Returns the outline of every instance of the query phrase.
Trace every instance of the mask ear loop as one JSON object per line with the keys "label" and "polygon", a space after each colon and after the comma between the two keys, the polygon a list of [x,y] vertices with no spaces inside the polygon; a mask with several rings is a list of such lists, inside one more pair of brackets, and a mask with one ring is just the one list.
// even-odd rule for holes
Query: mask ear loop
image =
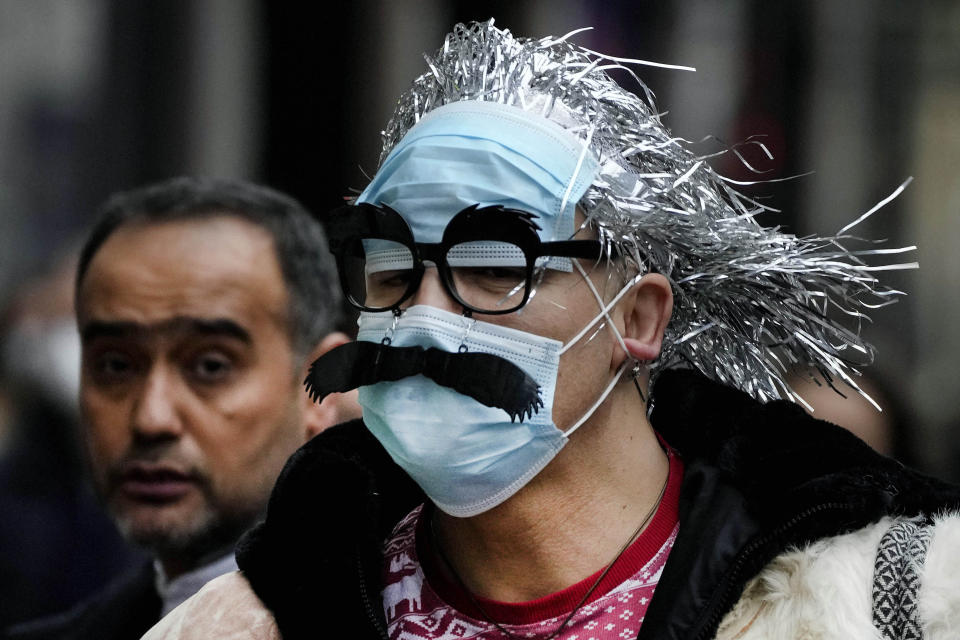
{"label": "mask ear loop", "polygon": [[619,381],[631,361],[636,362],[630,355],[618,330],[610,317],[609,312],[630,289],[638,282],[642,275],[638,274],[628,282],[608,304],[604,304],[598,291],[580,264],[575,260],[571,260],[584,279],[601,308],[601,312],[560,350],[561,354],[579,341],[601,318],[605,318],[619,343],[628,357],[620,366],[613,378],[595,402],[578,421],[562,434],[567,438],[586,422],[606,399]]}
{"label": "mask ear loop", "polygon": [[594,121],[590,126],[586,138],[583,142],[581,150],[574,170],[568,182],[560,203],[559,211],[562,213],[566,208],[573,188],[580,175],[581,170],[594,134],[597,125]]}
{"label": "mask ear loop", "polygon": [[605,317],[610,324],[615,336],[624,352],[629,354],[621,335],[612,322],[609,312],[622,298],[643,276],[639,274],[631,279],[609,303],[605,305],[602,300],[598,292],[582,267],[575,259],[570,262],[572,262],[586,282],[591,291],[598,303],[601,309],[600,313],[577,334],[561,348],[560,353],[561,355],[578,342],[591,329],[602,319]]}
{"label": "mask ear loop", "polygon": [[[621,335],[607,313],[614,303],[604,308],[603,314],[607,319],[614,334],[629,359],[623,364],[632,363],[631,376],[641,399],[644,403],[648,403],[646,397],[640,386],[638,379],[641,368],[645,363],[632,357],[627,349]],[[602,302],[596,289],[581,266],[575,262],[576,266],[587,283],[594,296],[602,306]],[[615,303],[631,287],[643,276],[639,274],[615,297]],[[621,370],[618,374],[618,379],[622,372]]]}
{"label": "mask ear loop", "polygon": [[585,413],[578,421],[563,433],[564,437],[568,437],[588,420],[596,410],[606,399],[618,382],[626,368],[629,361],[624,361],[618,369],[615,375],[611,381],[601,394],[597,400]]}

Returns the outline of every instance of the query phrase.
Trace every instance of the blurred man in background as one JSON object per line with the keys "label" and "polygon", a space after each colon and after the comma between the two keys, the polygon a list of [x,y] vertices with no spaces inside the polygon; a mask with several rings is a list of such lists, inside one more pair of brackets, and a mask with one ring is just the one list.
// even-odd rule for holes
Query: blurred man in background
{"label": "blurred man in background", "polygon": [[283,462],[295,449],[324,428],[352,415],[352,398],[342,395],[323,405],[313,405],[301,386],[311,360],[348,339],[336,329],[341,306],[322,228],[297,202],[272,190],[241,182],[181,178],[113,196],[106,204],[81,253],[76,280],[76,310],[82,346],[80,402],[92,475],[97,489],[124,537],[148,550],[155,559],[65,615],[20,626],[11,633],[18,638],[135,638],[211,578],[236,568],[232,549],[239,536],[260,517]]}
{"label": "blurred man in background", "polygon": [[856,383],[876,405],[859,394],[841,394],[842,391],[823,384],[818,384],[811,371],[796,373],[789,378],[790,385],[801,399],[807,410],[813,417],[827,421],[845,428],[883,455],[891,457],[908,466],[921,469],[915,442],[918,431],[909,414],[905,412],[897,393],[898,389],[890,384],[875,371],[865,372]]}

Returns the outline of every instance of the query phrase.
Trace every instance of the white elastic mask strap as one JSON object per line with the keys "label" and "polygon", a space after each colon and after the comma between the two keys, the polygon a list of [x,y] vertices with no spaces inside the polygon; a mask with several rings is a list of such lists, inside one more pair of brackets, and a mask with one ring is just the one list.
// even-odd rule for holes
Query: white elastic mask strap
{"label": "white elastic mask strap", "polygon": [[577,334],[561,348],[559,353],[562,354],[574,345],[599,321],[603,318],[606,318],[617,339],[625,353],[629,353],[621,336],[609,316],[609,312],[622,298],[639,280],[642,276],[638,274],[628,282],[608,304],[604,305],[601,297],[586,273],[576,260],[571,261],[580,272],[598,303],[601,309],[600,313]]}
{"label": "white elastic mask strap", "polygon": [[564,212],[570,197],[573,186],[580,173],[586,156],[589,150],[589,146],[596,128],[596,124],[592,123],[587,136],[586,140],[583,141],[582,148],[576,164],[575,169],[569,180],[561,201],[559,211]]}
{"label": "white elastic mask strap", "polygon": [[605,400],[611,392],[621,377],[630,360],[625,360],[618,369],[614,377],[596,401],[576,423],[563,433],[564,437],[568,437],[590,418],[597,409]]}

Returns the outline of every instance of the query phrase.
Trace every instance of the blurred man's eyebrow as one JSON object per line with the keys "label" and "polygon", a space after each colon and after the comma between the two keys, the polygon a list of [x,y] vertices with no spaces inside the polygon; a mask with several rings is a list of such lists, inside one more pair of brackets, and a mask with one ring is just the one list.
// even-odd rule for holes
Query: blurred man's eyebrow
{"label": "blurred man's eyebrow", "polygon": [[252,338],[248,330],[235,321],[228,318],[201,318],[189,316],[177,316],[159,323],[148,324],[126,321],[111,321],[93,320],[85,324],[81,329],[81,336],[83,343],[100,338],[133,338],[142,337],[151,332],[194,334],[229,337],[248,344],[252,342]]}
{"label": "blurred man's eyebrow", "polygon": [[231,337],[246,343],[252,343],[252,338],[250,334],[246,329],[236,322],[232,320],[224,318],[207,319],[191,318],[184,318],[183,321],[189,326],[183,327],[192,331],[192,332],[211,335],[219,335],[227,337]]}

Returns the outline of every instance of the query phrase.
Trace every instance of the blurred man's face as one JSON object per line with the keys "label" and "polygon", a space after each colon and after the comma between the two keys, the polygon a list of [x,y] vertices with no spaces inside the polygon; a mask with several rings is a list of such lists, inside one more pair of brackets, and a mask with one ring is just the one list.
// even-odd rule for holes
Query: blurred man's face
{"label": "blurred man's face", "polygon": [[304,441],[303,412],[307,404],[286,327],[287,294],[271,237],[266,231],[239,218],[225,217],[120,227],[94,256],[79,292],[78,322],[82,338],[81,403],[95,483],[125,535],[155,551],[168,564],[180,556],[188,563],[230,544],[258,515],[287,456]]}

